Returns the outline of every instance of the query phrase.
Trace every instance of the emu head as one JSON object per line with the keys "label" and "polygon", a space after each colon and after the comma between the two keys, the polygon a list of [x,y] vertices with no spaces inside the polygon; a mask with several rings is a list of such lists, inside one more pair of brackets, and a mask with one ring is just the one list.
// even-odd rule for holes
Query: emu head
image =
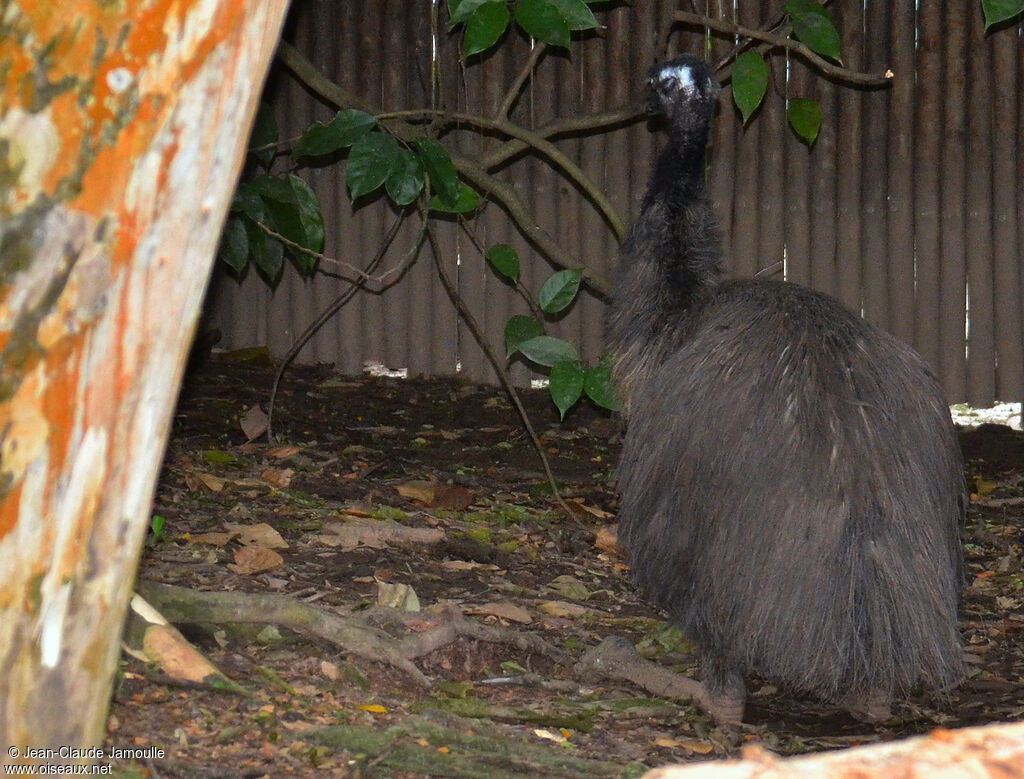
{"label": "emu head", "polygon": [[666,117],[672,128],[682,130],[704,128],[709,125],[717,101],[719,85],[709,64],[698,56],[683,55],[673,60],[656,66],[649,71],[650,109],[653,113]]}

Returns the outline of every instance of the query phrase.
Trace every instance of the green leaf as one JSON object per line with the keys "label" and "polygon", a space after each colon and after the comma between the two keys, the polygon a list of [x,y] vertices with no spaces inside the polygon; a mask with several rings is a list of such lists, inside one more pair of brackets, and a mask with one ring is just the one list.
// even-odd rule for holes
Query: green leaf
{"label": "green leaf", "polygon": [[570,43],[570,29],[568,21],[552,0],[520,0],[515,9],[515,18],[517,22],[529,35],[547,44],[568,48]]}
{"label": "green leaf", "polygon": [[235,193],[230,209],[232,213],[240,213],[245,215],[255,222],[262,222],[266,220],[266,211],[264,202],[260,195],[247,181],[239,185]]}
{"label": "green leaf", "polygon": [[[324,228],[322,209],[317,195],[304,180],[293,174],[289,174],[286,178],[266,176],[254,178],[252,184],[263,198],[272,223],[271,227],[290,241],[314,252],[318,252],[323,248]],[[307,264],[304,259],[300,264]]]}
{"label": "green leaf", "polygon": [[520,265],[517,253],[512,247],[505,244],[497,244],[489,249],[486,254],[486,258],[500,275],[514,283],[518,281],[520,273]]}
{"label": "green leaf", "polygon": [[275,202],[288,203],[294,201],[294,193],[288,180],[284,177],[266,174],[262,174],[252,178],[247,184],[248,190],[255,193],[265,202]]}
{"label": "green leaf", "polygon": [[577,295],[582,277],[582,271],[571,269],[556,272],[544,283],[538,294],[538,300],[541,310],[548,314],[553,314],[563,310],[573,302]]}
{"label": "green leaf", "polygon": [[1024,0],[982,0],[982,6],[985,18],[986,32],[994,25],[1012,18],[1024,12]]}
{"label": "green leaf", "polygon": [[819,133],[822,122],[822,115],[819,103],[815,100],[798,98],[791,98],[787,110],[787,116],[790,124],[799,137],[809,145],[813,145]]}
{"label": "green leaf", "polygon": [[258,225],[252,222],[246,221],[245,226],[248,237],[252,262],[271,285],[276,284],[282,270],[284,259],[284,248],[282,243],[266,234]]}
{"label": "green leaf", "polygon": [[584,372],[576,362],[570,361],[563,361],[552,365],[549,377],[549,392],[560,413],[560,418],[564,420],[566,412],[578,401],[582,394],[584,385]]}
{"label": "green leaf", "polygon": [[452,161],[446,149],[439,143],[431,138],[421,137],[415,140],[415,146],[421,162],[430,179],[430,183],[432,188],[443,202],[450,206],[454,205],[460,196],[460,183]]}
{"label": "green leaf", "polygon": [[354,109],[347,109],[338,112],[332,120],[326,125],[316,122],[309,126],[292,150],[295,157],[328,155],[340,149],[351,146],[360,140],[376,126],[377,122],[376,118],[370,114]]}
{"label": "green leaf", "polygon": [[[273,109],[268,103],[261,102],[257,111],[249,143],[249,148],[256,149],[265,146],[276,144],[278,140],[278,130]],[[269,169],[277,151],[273,147],[253,152],[254,157],[261,163],[264,169]]]}
{"label": "green leaf", "polygon": [[460,23],[468,20],[477,10],[482,5],[493,2],[495,0],[449,0],[449,29]]}
{"label": "green leaf", "polygon": [[230,267],[235,274],[240,276],[248,263],[249,257],[249,241],[242,216],[230,215],[227,220],[221,238],[218,254],[219,258]]}
{"label": "green leaf", "polygon": [[768,82],[768,68],[762,56],[753,51],[748,51],[739,55],[734,62],[732,73],[733,98],[741,114],[744,125],[762,101],[767,90]]}
{"label": "green leaf", "polygon": [[458,196],[453,204],[446,204],[437,196],[432,197],[429,205],[430,209],[443,213],[451,213],[456,214],[472,212],[479,207],[479,198],[476,192],[468,186],[459,181],[459,191]]}
{"label": "green leaf", "polygon": [[401,148],[393,168],[385,182],[385,187],[389,196],[397,205],[402,206],[410,204],[417,198],[424,188],[424,171],[417,155],[405,148]]}
{"label": "green leaf", "polygon": [[583,388],[587,396],[597,405],[608,410],[615,411],[619,409],[618,398],[611,377],[610,361],[606,355],[596,367],[585,369]]}
{"label": "green leaf", "polygon": [[353,200],[378,189],[387,179],[399,159],[401,148],[393,137],[383,132],[370,132],[354,144],[350,153],[346,169],[346,182]]}
{"label": "green leaf", "polygon": [[481,5],[469,19],[465,31],[463,49],[463,57],[467,58],[475,54],[486,50],[495,44],[507,28],[510,20],[510,13],[504,1],[488,2]]}
{"label": "green leaf", "polygon": [[581,0],[550,0],[551,4],[557,8],[569,26],[570,30],[575,31],[594,29],[600,26],[589,7]]}
{"label": "green leaf", "polygon": [[552,336],[540,335],[521,342],[518,346],[519,351],[528,359],[542,366],[550,367],[559,362],[568,361],[578,361],[579,357],[576,349],[571,343]]}
{"label": "green leaf", "polygon": [[786,6],[795,36],[816,53],[842,63],[840,47],[840,37],[828,11],[815,0],[788,0]]}
{"label": "green leaf", "polygon": [[504,334],[504,340],[507,358],[511,358],[518,350],[521,343],[543,334],[543,324],[533,317],[522,315],[515,315],[510,318],[506,324]]}

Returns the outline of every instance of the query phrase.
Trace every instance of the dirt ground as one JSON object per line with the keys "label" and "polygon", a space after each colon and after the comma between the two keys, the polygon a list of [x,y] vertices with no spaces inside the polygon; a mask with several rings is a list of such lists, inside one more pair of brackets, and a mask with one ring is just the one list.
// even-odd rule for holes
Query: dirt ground
{"label": "dirt ground", "polygon": [[[814,701],[794,699],[755,679],[748,682],[749,697],[742,734],[726,734],[686,702],[655,699],[627,683],[580,680],[572,667],[583,651],[610,635],[627,637],[647,657],[680,671],[696,672],[694,649],[637,595],[612,545],[616,503],[613,480],[620,431],[616,419],[588,405],[573,410],[561,425],[544,391],[524,396],[573,516],[555,504],[535,452],[502,392],[448,381],[341,378],[325,368],[291,368],[284,377],[273,421],[280,443],[246,442],[249,409],[266,401],[274,372],[265,359],[215,358],[190,374],[180,401],[153,511],[165,524],[150,537],[139,577],[203,591],[285,594],[347,620],[374,613],[379,600],[408,609],[417,600],[425,625],[441,606],[511,636],[532,636],[558,651],[550,653],[519,643],[458,637],[414,661],[432,685],[419,687],[408,674],[316,638],[266,625],[190,627],[185,635],[238,686],[175,681],[159,668],[124,656],[109,722],[108,747],[164,749],[164,758],[114,761],[122,775],[165,777],[349,776],[358,777],[487,776],[630,777],[660,764],[727,758],[748,742],[787,755],[896,739],[930,730],[1021,718],[1022,536],[1024,529],[1024,436],[992,425],[961,433],[972,500],[964,536],[969,582],[963,599],[962,624],[970,667],[968,682],[944,701],[921,697],[898,703],[885,724],[866,724]],[[417,616],[401,624],[415,632]]]}

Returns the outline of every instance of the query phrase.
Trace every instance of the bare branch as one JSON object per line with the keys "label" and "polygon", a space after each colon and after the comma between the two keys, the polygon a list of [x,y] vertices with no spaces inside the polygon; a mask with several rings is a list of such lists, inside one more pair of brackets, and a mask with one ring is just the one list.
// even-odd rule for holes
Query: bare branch
{"label": "bare branch", "polygon": [[[530,132],[536,137],[549,139],[555,136],[573,133],[582,133],[614,126],[630,124],[643,118],[648,114],[646,108],[637,106],[607,112],[556,119]],[[494,151],[481,158],[479,163],[487,170],[494,169],[527,148],[529,144],[522,140],[516,139],[507,142]]]}
{"label": "bare branch", "polygon": [[508,90],[504,99],[496,114],[496,119],[504,119],[508,117],[523,86],[534,70],[541,57],[547,51],[547,45],[542,42],[536,42],[529,58],[513,83]]}
{"label": "bare branch", "polygon": [[509,396],[538,454],[552,490],[552,494],[570,518],[575,516],[570,508],[560,494],[546,453],[534,429],[527,412],[505,366],[494,351],[472,313],[459,295],[456,287],[441,261],[442,253],[433,226],[425,213],[421,211],[438,273],[449,297],[495,371]]}
{"label": "bare branch", "polygon": [[834,64],[821,57],[799,41],[783,33],[786,28],[779,32],[772,32],[735,24],[729,21],[684,11],[676,11],[673,20],[688,24],[706,27],[726,34],[739,36],[761,41],[773,47],[786,48],[805,59],[817,70],[826,75],[849,83],[868,86],[886,85],[893,77],[892,72],[887,70],[884,74],[873,74],[848,69]]}

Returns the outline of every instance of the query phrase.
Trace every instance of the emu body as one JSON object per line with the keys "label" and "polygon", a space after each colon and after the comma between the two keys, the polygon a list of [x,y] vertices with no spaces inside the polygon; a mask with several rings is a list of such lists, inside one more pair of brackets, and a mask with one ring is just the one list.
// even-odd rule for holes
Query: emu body
{"label": "emu body", "polygon": [[914,349],[863,321],[830,297],[782,281],[722,281],[721,253],[704,183],[705,147],[718,89],[711,72],[702,60],[687,56],[652,71],[652,105],[669,120],[669,143],[660,156],[640,216],[623,243],[619,284],[610,324],[628,425],[618,477],[621,494],[620,539],[635,579],[701,646],[705,688],[717,719],[737,722],[742,714],[744,676],[754,672],[791,690],[853,707],[881,709],[919,682],[934,690],[947,690],[963,676],[957,609],[962,578],[959,533],[965,506],[961,457],[946,402],[934,376]]}

